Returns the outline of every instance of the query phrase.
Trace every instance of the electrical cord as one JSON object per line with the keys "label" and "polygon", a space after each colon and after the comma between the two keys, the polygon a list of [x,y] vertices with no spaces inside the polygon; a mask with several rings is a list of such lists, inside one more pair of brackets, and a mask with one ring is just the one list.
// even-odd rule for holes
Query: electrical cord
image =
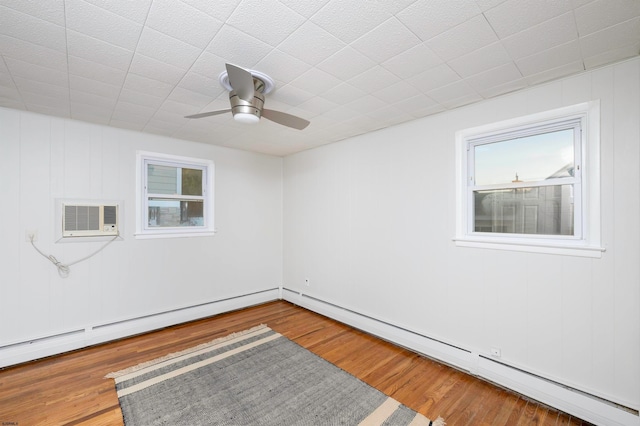
{"label": "electrical cord", "polygon": [[40,250],[34,243],[34,236],[31,236],[30,239],[31,244],[38,253],[53,263],[56,267],[58,271],[59,276],[63,278],[67,278],[70,273],[70,266],[74,265],[90,258],[94,256],[100,252],[119,237],[118,233],[114,238],[108,241],[101,247],[97,250],[91,254],[75,261],[65,264],[59,261],[52,255],[47,255]]}

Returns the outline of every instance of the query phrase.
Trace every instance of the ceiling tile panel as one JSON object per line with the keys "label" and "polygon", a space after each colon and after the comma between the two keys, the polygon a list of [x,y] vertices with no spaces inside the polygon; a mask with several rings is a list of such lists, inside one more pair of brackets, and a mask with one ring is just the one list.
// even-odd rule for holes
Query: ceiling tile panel
{"label": "ceiling tile panel", "polygon": [[225,91],[219,84],[217,77],[215,78],[210,78],[194,72],[188,72],[182,79],[176,89],[183,89],[198,93],[203,96],[205,96],[210,99],[216,98]]}
{"label": "ceiling tile panel", "polygon": [[321,9],[329,0],[316,0],[310,1],[288,0],[280,0],[281,3],[290,8],[299,14],[308,19]]}
{"label": "ceiling tile panel", "polygon": [[316,65],[342,49],[345,45],[342,41],[327,32],[313,22],[307,21],[278,46],[278,49],[310,65]]}
{"label": "ceiling tile panel", "polygon": [[138,53],[136,53],[133,58],[129,72],[135,74],[174,85],[178,84],[185,74],[185,70],[143,55]]}
{"label": "ceiling tile panel", "polygon": [[220,75],[225,69],[225,59],[212,53],[205,51],[198,57],[189,70],[189,73],[196,73],[207,78],[217,80]]}
{"label": "ceiling tile panel", "polygon": [[301,89],[313,94],[321,95],[325,92],[335,87],[341,83],[339,79],[326,72],[316,68],[313,68],[290,83],[294,87]]}
{"label": "ceiling tile panel", "polygon": [[39,45],[66,53],[65,28],[42,19],[0,5],[0,33],[20,40]]}
{"label": "ceiling tile panel", "polygon": [[581,60],[580,43],[576,40],[553,48],[542,52],[516,61],[516,64],[524,76],[540,73],[544,71],[560,67]]}
{"label": "ceiling tile panel", "polygon": [[340,105],[344,105],[351,102],[355,99],[363,97],[367,93],[363,90],[355,87],[347,83],[342,83],[329,90],[324,92],[321,96],[328,100]]}
{"label": "ceiling tile panel", "polygon": [[[103,9],[119,15],[137,23],[142,24],[144,23],[148,15],[152,0],[119,1],[107,0],[84,0],[88,3],[90,3]],[[73,3],[66,3],[66,9],[73,7]]]}
{"label": "ceiling tile panel", "polygon": [[66,20],[66,25],[70,29],[89,36],[128,50],[133,50],[136,46],[142,30],[142,25],[109,11],[95,6],[83,0],[65,0],[67,6],[65,10]]}
{"label": "ceiling tile panel", "polygon": [[619,47],[591,56],[585,57],[584,62],[585,66],[587,69],[596,67],[621,60],[621,59],[630,58],[634,56],[637,56],[640,51],[640,41],[633,44]]}
{"label": "ceiling tile panel", "polygon": [[580,72],[584,70],[584,65],[582,60],[564,64],[554,68],[547,68],[537,73],[529,75],[525,75],[525,80],[530,84],[537,84],[559,78]]}
{"label": "ceiling tile panel", "polygon": [[[24,100],[28,110],[33,111],[35,110],[34,106],[41,106],[49,108],[60,108],[60,115],[69,116],[68,91],[66,96],[62,97],[58,95],[53,91],[48,92],[39,90],[35,91],[24,89],[19,89]],[[63,98],[64,103],[59,102]],[[33,90],[33,87],[29,88]]]}
{"label": "ceiling tile panel", "polygon": [[206,49],[206,51],[224,59],[225,61],[242,67],[251,68],[269,53],[273,48],[260,40],[228,25],[224,25],[223,27],[214,38]]}
{"label": "ceiling tile panel", "polygon": [[332,0],[314,15],[309,19],[344,42],[348,44],[359,38],[379,25],[390,17],[390,13],[378,2],[367,2],[365,14],[365,7],[362,3],[355,1]]}
{"label": "ceiling tile panel", "polygon": [[115,86],[92,79],[80,76],[70,75],[69,78],[69,85],[71,90],[79,91],[83,92],[90,93],[114,100],[117,100],[120,90],[120,86]]}
{"label": "ceiling tile panel", "polygon": [[205,13],[182,2],[174,0],[154,0],[145,25],[184,42],[202,49],[206,47],[222,26],[223,22],[210,16]]}
{"label": "ceiling tile panel", "polygon": [[418,74],[412,78],[405,80],[418,89],[421,93],[427,93],[430,91],[457,81],[461,80],[460,76],[447,64],[442,64]]}
{"label": "ceiling tile panel", "polygon": [[499,40],[493,30],[483,15],[477,15],[469,20],[434,37],[424,43],[441,58],[446,61],[459,57],[491,44]]}
{"label": "ceiling tile panel", "polygon": [[148,94],[160,98],[165,98],[170,94],[173,89],[172,85],[145,77],[132,74],[128,74],[123,89],[127,89]]}
{"label": "ceiling tile panel", "polygon": [[486,99],[508,93],[525,88],[528,85],[526,80],[523,78],[514,80],[506,82],[508,83],[503,83],[497,86],[491,87],[484,89],[479,89],[478,92],[482,97]]}
{"label": "ceiling tile panel", "polygon": [[133,51],[124,49],[116,46],[88,36],[71,30],[67,30],[68,55],[77,57],[121,70],[127,71],[130,65],[133,55]]}
{"label": "ceiling tile panel", "polygon": [[68,87],[68,80],[67,73],[59,71],[54,69],[33,64],[12,58],[6,57],[5,62],[8,69],[14,78],[20,77],[26,79],[64,87]]}
{"label": "ceiling tile panel", "polygon": [[445,106],[447,108],[453,108],[483,99],[466,81],[458,81],[449,85],[441,87],[430,92],[428,96],[432,98],[441,105]]}
{"label": "ceiling tile panel", "polygon": [[376,66],[347,81],[355,87],[370,93],[376,92],[390,85],[397,83],[400,79],[396,76],[381,66]]}
{"label": "ceiling tile panel", "polygon": [[265,56],[260,62],[256,64],[255,68],[268,75],[277,82],[287,83],[292,81],[311,69],[313,67],[297,58],[277,49],[274,49]]}
{"label": "ceiling tile panel", "polygon": [[561,1],[535,0],[508,0],[485,12],[485,16],[498,36],[498,37],[503,38],[567,12],[571,10],[571,3],[565,0]]}
{"label": "ceiling tile panel", "polygon": [[227,20],[238,6],[241,0],[219,0],[215,1],[207,0],[180,0],[183,2],[223,22]]}
{"label": "ceiling tile panel", "polygon": [[137,104],[130,103],[122,100],[119,100],[112,114],[112,120],[123,121],[136,121],[145,124],[154,114],[157,108],[153,107],[149,107]]}
{"label": "ceiling tile panel", "polygon": [[507,63],[512,62],[512,57],[509,55],[501,42],[498,42],[482,48],[463,56],[450,61],[448,64],[456,73],[462,77],[468,77],[485,71]]}
{"label": "ceiling tile panel", "polygon": [[623,22],[640,15],[640,1],[635,0],[597,0],[576,9],[574,13],[579,33],[581,37]]}
{"label": "ceiling tile panel", "polygon": [[545,50],[578,39],[578,34],[574,17],[572,12],[568,12],[537,25],[528,28],[511,36],[505,38],[501,41],[513,59],[518,59],[538,53]]}
{"label": "ceiling tile panel", "polygon": [[66,52],[62,52],[56,49],[52,49],[8,36],[0,34],[0,51],[4,56],[39,65],[65,72],[67,71],[67,57]]}
{"label": "ceiling tile panel", "polygon": [[13,79],[16,88],[22,93],[28,92],[33,94],[37,94],[53,98],[57,98],[65,102],[69,101],[69,88],[65,86],[57,85],[16,76]]}
{"label": "ceiling tile panel", "polygon": [[399,77],[404,79],[412,77],[419,73],[443,63],[443,60],[438,56],[428,47],[423,43],[393,57],[382,63],[383,67]]}
{"label": "ceiling tile panel", "polygon": [[15,10],[55,24],[61,26],[65,26],[64,11],[64,0],[49,0],[44,2],[40,2],[20,0],[3,0],[1,5]]}
{"label": "ceiling tile panel", "polygon": [[111,67],[74,56],[68,56],[68,64],[70,76],[80,76],[92,79],[115,86],[118,86],[118,91],[123,83],[126,76],[126,71]]}
{"label": "ceiling tile panel", "polygon": [[211,97],[189,90],[183,88],[177,87],[171,93],[167,100],[170,101],[177,102],[182,104],[189,105],[189,109],[186,115],[188,115],[200,112],[203,108],[211,102]]}
{"label": "ceiling tile panel", "polygon": [[303,103],[299,105],[296,109],[300,111],[299,115],[303,115],[307,120],[313,117],[321,114],[329,110],[335,109],[339,105],[322,97],[314,97]]}
{"label": "ceiling tile panel", "polygon": [[433,0],[419,0],[398,14],[397,17],[422,40],[426,41],[464,22],[481,13],[481,11],[474,0],[449,0],[445,1]]}
{"label": "ceiling tile panel", "polygon": [[401,101],[421,94],[421,92],[414,86],[402,80],[378,91],[373,95],[388,104],[394,104]]}
{"label": "ceiling tile panel", "polygon": [[136,53],[143,55],[185,70],[190,68],[201,53],[201,50],[189,44],[157,31],[146,26],[137,45]]}
{"label": "ceiling tile panel", "polygon": [[324,61],[317,65],[319,68],[345,81],[374,67],[376,63],[350,46],[346,46]]}
{"label": "ceiling tile panel", "polygon": [[445,108],[441,106],[431,98],[426,95],[422,94],[417,94],[417,95],[410,97],[396,103],[395,102],[395,106],[404,111],[410,114],[414,117],[419,117],[424,116],[424,111],[430,111],[435,108],[439,110],[439,111]]}
{"label": "ceiling tile panel", "polygon": [[507,0],[476,0],[476,2],[479,8],[484,12],[506,1]]}
{"label": "ceiling tile panel", "polygon": [[421,43],[421,40],[394,17],[392,17],[351,44],[351,46],[377,63],[383,62],[403,52],[412,48]]}
{"label": "ceiling tile panel", "polygon": [[71,102],[79,103],[85,105],[99,107],[99,108],[111,111],[114,108],[117,101],[114,97],[107,97],[101,96],[96,94],[83,91],[75,90],[71,89],[70,94],[70,98]]}
{"label": "ceiling tile panel", "polygon": [[276,0],[246,0],[241,2],[226,22],[228,24],[272,46],[276,46],[284,40],[304,22],[305,18]]}
{"label": "ceiling tile panel", "polygon": [[[640,39],[640,17],[638,17],[604,29],[580,38],[580,43],[583,54],[588,57],[594,56],[624,46],[635,45]],[[623,59],[624,57],[618,58]]]}
{"label": "ceiling tile panel", "polygon": [[480,92],[514,81],[519,80],[523,77],[515,64],[511,62],[473,76],[465,80],[472,87],[478,92]]}

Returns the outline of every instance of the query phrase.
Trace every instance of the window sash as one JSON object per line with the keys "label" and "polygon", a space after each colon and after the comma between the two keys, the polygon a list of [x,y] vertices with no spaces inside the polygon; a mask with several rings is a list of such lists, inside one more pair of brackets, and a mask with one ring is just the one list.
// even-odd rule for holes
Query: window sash
{"label": "window sash", "polygon": [[[213,162],[191,158],[144,152],[138,152],[139,176],[139,185],[140,190],[138,203],[139,207],[138,222],[139,226],[137,235],[141,237],[147,236],[151,237],[201,235],[209,235],[214,233],[213,226],[213,202],[208,193],[213,190]],[[195,184],[194,188],[187,188],[186,192],[196,192],[191,189],[201,187],[201,195],[194,195],[174,193],[161,193],[149,191],[149,166],[159,166],[176,168],[176,175],[173,179],[176,186],[174,192],[184,192],[185,190],[182,186],[183,169],[201,170],[201,182]],[[149,223],[154,200],[174,201],[181,203],[179,211],[181,215],[178,219],[181,225],[173,226],[165,226]],[[200,203],[202,212],[200,218],[200,212],[196,210],[196,215],[191,218],[192,210],[182,210],[182,202],[191,202]],[[171,222],[171,216],[168,223],[175,225],[176,221]]]}
{"label": "window sash", "polygon": [[[479,135],[466,139],[467,159],[466,165],[467,169],[466,196],[467,213],[466,234],[472,236],[486,236],[508,238],[570,240],[579,240],[583,239],[582,202],[582,152],[583,138],[582,129],[584,116],[549,121],[545,123],[534,124],[508,130]],[[475,193],[479,191],[520,189],[529,188],[539,188],[559,185],[573,185],[574,200],[573,217],[573,235],[521,233],[513,232],[514,233],[486,232],[476,231],[476,216]],[[574,173],[573,177],[548,178],[543,180],[479,185],[475,185],[475,148],[482,145],[519,139],[520,138],[561,131],[568,129],[574,129],[573,154]]]}

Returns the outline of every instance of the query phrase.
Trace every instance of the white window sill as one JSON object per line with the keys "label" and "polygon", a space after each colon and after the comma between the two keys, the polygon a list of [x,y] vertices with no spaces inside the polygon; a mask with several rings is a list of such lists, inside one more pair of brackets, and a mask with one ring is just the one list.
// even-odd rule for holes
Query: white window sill
{"label": "white window sill", "polygon": [[549,254],[596,258],[601,258],[603,252],[607,249],[597,246],[592,246],[581,244],[574,244],[568,243],[564,244],[549,242],[548,243],[530,242],[520,240],[516,241],[499,241],[492,239],[464,237],[462,238],[454,238],[453,240],[458,247],[468,247],[501,250],[524,252]]}
{"label": "white window sill", "polygon": [[215,229],[214,231],[190,232],[160,232],[138,233],[134,234],[135,239],[152,239],[175,238],[184,238],[201,237],[214,236],[216,233]]}

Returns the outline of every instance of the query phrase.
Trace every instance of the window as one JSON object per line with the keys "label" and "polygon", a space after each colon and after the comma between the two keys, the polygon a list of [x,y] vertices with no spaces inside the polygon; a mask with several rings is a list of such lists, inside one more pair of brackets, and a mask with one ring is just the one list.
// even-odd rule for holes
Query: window
{"label": "window", "polygon": [[213,179],[214,167],[212,161],[145,152],[138,152],[138,182],[137,237],[165,237],[209,235],[213,234]]}
{"label": "window", "polygon": [[599,218],[599,118],[597,101],[508,121],[457,132],[458,174],[457,230],[456,245],[513,250],[556,253],[597,257],[601,256]]}

